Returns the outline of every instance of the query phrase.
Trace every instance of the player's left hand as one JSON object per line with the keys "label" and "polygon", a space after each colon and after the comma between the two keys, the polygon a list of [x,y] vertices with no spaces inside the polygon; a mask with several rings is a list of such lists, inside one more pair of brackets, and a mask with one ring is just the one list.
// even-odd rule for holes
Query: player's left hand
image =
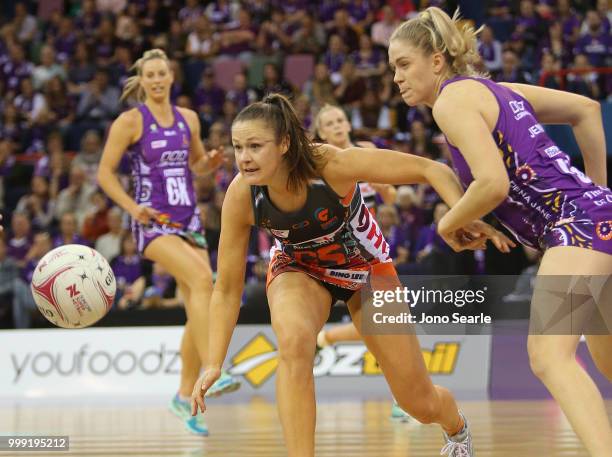
{"label": "player's left hand", "polygon": [[490,225],[480,220],[475,220],[461,228],[467,235],[466,243],[470,244],[469,238],[480,238],[484,236],[486,243],[486,239],[490,240],[498,250],[504,253],[509,253],[511,248],[517,247],[516,245],[511,239]]}
{"label": "player's left hand", "polygon": [[193,171],[199,175],[208,173],[212,172],[216,170],[223,165],[226,161],[224,154],[223,145],[217,149],[205,152],[203,156],[193,165]]}
{"label": "player's left hand", "polygon": [[480,234],[473,234],[461,228],[449,233],[439,233],[445,242],[456,252],[460,252],[466,250],[477,250],[484,249],[486,246],[487,236]]}

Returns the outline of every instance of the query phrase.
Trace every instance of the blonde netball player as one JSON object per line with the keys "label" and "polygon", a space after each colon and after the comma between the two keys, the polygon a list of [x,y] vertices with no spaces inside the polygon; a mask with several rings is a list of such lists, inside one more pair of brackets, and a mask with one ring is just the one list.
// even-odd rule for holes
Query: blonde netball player
{"label": "blonde netball player", "polygon": [[[311,144],[292,106],[284,96],[273,94],[241,111],[232,125],[232,140],[240,173],[230,185],[223,204],[218,275],[211,304],[211,318],[215,323],[210,330],[211,340],[209,366],[195,385],[192,396],[192,413],[206,409],[202,397],[218,378],[238,315],[244,280],[248,238],[253,225],[269,229],[277,243],[269,266],[267,292],[273,328],[278,339],[279,359],[276,390],[280,419],[289,456],[313,456],[315,437],[315,402],[313,368],[316,336],[327,319],[333,299],[346,301],[356,326],[361,326],[361,289],[387,281],[397,286],[397,277],[381,232],[360,195],[358,181],[386,183],[429,182],[451,206],[461,197],[461,190],[450,169],[444,165],[422,158],[392,151],[363,148],[338,149],[328,145],[315,146]],[[422,423],[439,423],[448,437],[443,451],[454,457],[473,454],[468,426],[449,390],[431,384],[417,339],[414,334],[365,336],[364,341],[379,363],[395,397],[403,408]],[[488,236],[503,249],[508,249],[508,239],[481,222],[482,229],[475,240],[467,242],[462,228],[447,239],[457,248],[478,246]]]}
{"label": "blonde netball player", "polygon": [[[162,265],[175,279],[183,297],[188,318],[181,344],[182,369],[180,387],[171,404],[171,409],[184,420],[188,430],[194,434],[207,435],[209,430],[201,417],[192,417],[189,413],[189,397],[194,383],[199,375],[200,367],[207,363],[208,347],[208,310],[212,284],[212,275],[196,204],[192,181],[192,173],[203,174],[217,167],[223,162],[218,151],[205,152],[200,136],[200,125],[198,117],[193,111],[176,107],[170,103],[170,94],[173,78],[168,59],[162,50],[148,50],[134,65],[137,74],[126,81],[122,100],[135,96],[141,104],[120,115],[111,127],[98,171],[98,183],[112,199],[132,216],[132,231],[140,252],[149,259]],[[126,152],[130,160],[134,187],[134,197],[126,193],[115,173],[121,158]],[[225,373],[213,388],[213,394],[234,390],[240,385]]]}
{"label": "blonde netball player", "polygon": [[[538,281],[532,302],[532,326],[571,297],[545,289],[552,275],[601,275],[599,283],[612,275],[612,192],[606,186],[606,150],[599,103],[581,96],[564,92],[518,84],[497,84],[482,76],[473,68],[479,59],[474,30],[468,26],[459,27],[457,13],[452,19],[438,8],[429,8],[416,17],[400,25],[391,37],[389,60],[395,72],[394,79],[405,102],[412,106],[424,104],[432,108],[435,120],[447,138],[456,170],[467,192],[440,221],[438,229],[442,236],[491,211],[523,244],[543,251]],[[581,334],[545,335],[540,332],[529,336],[528,348],[532,369],[553,395],[592,456],[600,457],[609,456],[612,449],[612,433],[602,398],[593,381],[577,362],[574,356]],[[540,123],[570,124],[583,155],[587,176],[571,166],[569,158],[547,135]],[[598,368],[612,380],[612,337],[608,334],[585,337]],[[589,287],[595,301],[601,302],[612,295],[611,289],[596,290],[594,279]],[[569,316],[577,321],[581,318],[576,310]],[[609,302],[600,312],[610,313]],[[570,286],[566,281],[563,292]]]}

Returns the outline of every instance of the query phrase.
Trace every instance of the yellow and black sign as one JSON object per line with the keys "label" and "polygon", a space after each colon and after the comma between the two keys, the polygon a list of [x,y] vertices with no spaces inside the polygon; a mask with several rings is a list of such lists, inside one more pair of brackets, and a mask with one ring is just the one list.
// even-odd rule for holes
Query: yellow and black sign
{"label": "yellow and black sign", "polygon": [[[315,376],[356,376],[367,375],[372,376],[383,375],[376,360],[363,344],[339,344],[323,349],[317,357],[314,368]],[[232,366],[228,369],[232,375],[242,375],[255,388],[262,386],[275,372],[278,365],[277,349],[274,343],[263,333],[258,333],[255,337],[248,341],[231,359]],[[459,342],[439,342],[433,344],[433,349],[421,349],[429,374],[434,375],[451,375],[455,369],[461,346]]]}

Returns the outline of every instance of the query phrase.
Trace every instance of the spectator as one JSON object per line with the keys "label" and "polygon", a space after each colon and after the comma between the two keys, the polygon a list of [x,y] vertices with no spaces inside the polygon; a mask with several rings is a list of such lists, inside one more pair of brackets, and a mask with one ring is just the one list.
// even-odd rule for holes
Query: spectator
{"label": "spectator", "polygon": [[[95,243],[95,249],[106,258],[109,262],[114,258],[119,255],[121,251],[122,239],[124,233],[122,221],[122,217],[123,215],[121,209],[117,207],[113,207],[108,210],[106,224],[108,228],[108,232],[98,237]],[[117,273],[115,270],[115,275],[117,278]]]}
{"label": "spectator", "polygon": [[436,149],[434,145],[423,121],[416,119],[410,124],[409,152],[412,154],[418,155],[432,159],[437,159]]}
{"label": "spectator", "polygon": [[281,93],[290,97],[293,93],[292,86],[281,77],[278,67],[272,63],[268,63],[264,65],[263,83],[258,88],[258,96],[261,98],[270,93]]}
{"label": "spectator", "polygon": [[6,84],[7,95],[15,96],[19,89],[22,79],[30,77],[33,71],[34,67],[32,63],[27,61],[24,49],[22,45],[13,43],[8,46],[10,58],[3,63],[1,69],[2,77]]}
{"label": "spectator", "polygon": [[[45,107],[42,112],[42,121],[47,129],[52,126],[58,129],[63,133],[67,133],[72,125],[75,116],[74,109],[75,105],[74,101],[70,96],[68,92],[67,87],[64,81],[58,77],[54,77],[47,82],[44,87]],[[36,149],[38,150],[42,149],[43,139],[40,139],[41,146]]]}
{"label": "spectator", "polygon": [[352,59],[355,63],[358,75],[365,78],[380,78],[385,72],[387,68],[387,65],[384,54],[379,50],[373,47],[370,37],[366,34],[362,34],[359,39],[359,49],[352,54]]}
{"label": "spectator", "polygon": [[574,59],[573,69],[578,71],[575,73],[571,73],[567,75],[567,85],[566,90],[595,99],[600,98],[599,77],[596,72],[589,72],[587,71],[593,68],[585,54],[577,54]]}
{"label": "spectator", "polygon": [[194,59],[206,59],[217,54],[219,50],[219,43],[217,38],[213,32],[213,28],[207,17],[202,15],[196,18],[194,30],[188,35],[185,50],[186,55]]}
{"label": "spectator", "polygon": [[480,37],[479,52],[489,72],[494,73],[500,70],[502,65],[502,46],[500,42],[494,38],[492,27],[486,26],[482,30]]}
{"label": "spectator", "polygon": [[55,213],[55,201],[50,199],[48,182],[45,177],[34,175],[31,181],[31,192],[20,199],[16,207],[16,212],[27,214],[33,225],[36,230],[47,230],[51,224]]}
{"label": "spectator", "polygon": [[158,46],[166,49],[168,57],[171,59],[177,59],[182,60],[186,55],[185,51],[187,48],[187,35],[183,29],[179,20],[173,19],[170,23],[169,30],[165,38],[165,46]]}
{"label": "spectator", "polygon": [[167,5],[167,1],[163,3],[159,0],[148,0],[144,12],[140,20],[140,26],[144,36],[155,36],[163,33],[169,29],[170,21],[170,10]]}
{"label": "spectator", "polygon": [[46,82],[57,76],[64,80],[66,79],[66,73],[64,69],[56,60],[56,53],[52,46],[46,45],[41,48],[41,64],[33,69],[33,84],[35,89],[41,89]]}
{"label": "spectator", "polygon": [[205,12],[208,18],[220,29],[221,29],[235,22],[235,18],[240,14],[238,8],[237,2],[231,2],[227,0],[216,0],[215,2],[211,2],[206,8]]}
{"label": "spectator", "polygon": [[234,81],[233,88],[228,91],[226,95],[226,98],[234,102],[238,110],[241,110],[258,99],[257,94],[253,89],[248,88],[246,75],[243,73],[237,73],[234,77]]}
{"label": "spectator", "polygon": [[66,212],[61,216],[59,228],[60,228],[59,234],[55,237],[53,243],[54,247],[71,244],[79,244],[89,246],[89,242],[83,238],[78,233],[77,219],[74,213]]}
{"label": "spectator", "polygon": [[116,16],[125,9],[128,0],[96,0],[96,8],[98,12],[105,13],[111,13]]}
{"label": "spectator", "polygon": [[357,74],[354,63],[349,59],[344,62],[341,69],[341,81],[334,91],[334,96],[341,105],[348,105],[361,99],[366,90],[366,84],[364,79]]}
{"label": "spectator", "polygon": [[90,45],[101,22],[101,15],[96,8],[95,0],[83,0],[80,12],[77,16],[75,23],[75,28],[81,32],[85,37],[85,42]]}
{"label": "spectator", "polygon": [[290,50],[292,43],[289,27],[283,10],[279,8],[273,8],[271,12],[270,20],[267,20],[262,23],[257,37],[257,47],[260,52],[266,54],[274,54],[279,53],[282,55]]}
{"label": "spectator", "polygon": [[347,9],[339,8],[334,14],[334,20],[328,32],[329,36],[338,35],[346,47],[349,54],[357,50],[359,36],[349,21],[349,15]]}
{"label": "spectator", "polygon": [[331,75],[331,79],[334,84],[339,84],[341,80],[341,76],[340,71],[347,57],[345,47],[340,36],[338,35],[331,35],[328,44],[328,48],[323,57],[323,62],[329,70]]}
{"label": "spectator", "polygon": [[564,66],[566,66],[571,63],[571,55],[572,51],[570,47],[563,37],[561,22],[556,21],[549,24],[548,35],[545,39],[540,41],[537,54],[540,62],[544,53],[549,53]]}
{"label": "spectator", "polygon": [[537,78],[538,84],[549,88],[560,90],[561,88],[561,77],[557,74],[553,74],[560,70],[561,66],[559,61],[550,53],[544,53],[541,58],[540,67],[541,68]]}
{"label": "spectator", "polygon": [[195,29],[197,20],[204,14],[204,9],[198,4],[201,3],[197,0],[186,0],[186,5],[178,11],[178,19],[182,26],[183,31],[186,33],[190,33]]}
{"label": "spectator", "polygon": [[502,56],[502,70],[495,80],[499,82],[524,83],[529,82],[531,78],[519,68],[519,59],[515,51],[509,50],[505,50]]}
{"label": "spectator", "polygon": [[63,63],[68,62],[75,53],[78,41],[75,31],[75,25],[73,21],[70,17],[61,17],[57,34],[53,41],[53,45],[57,53],[57,58],[58,62]]}
{"label": "spectator", "polygon": [[99,133],[95,130],[88,130],[84,135],[81,141],[81,151],[73,158],[73,166],[78,166],[85,172],[88,183],[94,187],[97,183],[97,170],[102,154],[102,142]]}
{"label": "spectator", "polygon": [[91,194],[95,191],[95,187],[87,182],[87,176],[85,170],[81,167],[77,165],[73,165],[70,170],[69,184],[68,187],[61,191],[58,196],[56,210],[56,219],[62,218],[65,213],[69,213],[73,214],[78,222],[78,226],[81,226],[89,207]]}
{"label": "spectator", "polygon": [[220,115],[222,111],[225,98],[225,91],[215,83],[214,74],[214,70],[208,66],[203,72],[200,84],[195,91],[194,98],[195,105],[200,112],[205,109],[211,111],[215,117]]}
{"label": "spectator", "polygon": [[585,54],[593,67],[602,67],[606,66],[606,61],[609,57],[612,46],[612,41],[609,33],[605,32],[600,15],[594,10],[588,10],[585,21],[588,27],[588,32],[580,36],[576,43],[574,50],[574,55]]}
{"label": "spectator", "polygon": [[121,44],[116,47],[115,52],[114,61],[108,70],[112,81],[116,82],[118,86],[122,87],[129,76],[129,74],[133,65],[132,52],[129,46],[125,44]]}
{"label": "spectator", "polygon": [[373,24],[371,31],[372,42],[376,45],[381,46],[385,48],[389,48],[389,40],[394,30],[396,29],[400,22],[399,17],[395,15],[393,9],[388,5],[382,6],[381,12],[382,18]]}
{"label": "spectator", "polygon": [[31,78],[28,77],[21,80],[20,89],[20,94],[16,96],[13,102],[18,111],[18,114],[21,119],[25,121],[25,127],[32,128],[39,123],[41,116],[45,110],[46,106],[45,97],[39,92],[34,90]]}
{"label": "spectator", "polygon": [[105,68],[110,64],[115,51],[114,50],[117,43],[117,40],[115,36],[114,25],[113,20],[109,17],[103,17],[97,30],[97,35],[94,44],[94,54],[96,57],[96,63],[99,68]]}
{"label": "spectator", "polygon": [[545,24],[536,9],[533,0],[521,0],[519,4],[520,13],[516,21],[515,33],[519,35],[525,42],[528,48],[535,48],[541,36],[543,36],[545,32]]}
{"label": "spectator", "polygon": [[575,44],[580,34],[580,20],[578,15],[571,6],[571,0],[557,0],[557,20],[561,23],[562,29],[563,39],[571,45]]}
{"label": "spectator", "polygon": [[179,292],[174,279],[159,263],[154,263],[151,274],[145,276],[146,282],[141,304],[141,309],[161,308],[176,307],[181,306],[182,302],[177,292]]}
{"label": "spectator", "polygon": [[378,222],[382,233],[389,246],[389,254],[395,265],[408,264],[410,252],[410,242],[401,226],[397,209],[391,205],[379,205],[376,212],[376,218]]}
{"label": "spectator", "polygon": [[19,270],[14,260],[7,255],[7,247],[6,243],[2,237],[0,237],[0,328],[14,328],[14,321],[12,309],[14,286],[14,281],[18,276]]}
{"label": "spectator", "polygon": [[612,8],[610,8],[608,0],[596,0],[596,10],[601,20],[603,28],[605,33],[610,34],[611,30],[612,16]]}
{"label": "spectator", "polygon": [[63,141],[59,131],[54,131],[49,134],[47,138],[47,146],[46,154],[39,159],[35,165],[34,174],[38,176],[43,176],[49,180],[49,191],[50,199],[55,200],[61,190],[68,186],[69,178],[69,161],[63,147]]}
{"label": "spectator", "polygon": [[109,202],[105,194],[101,190],[96,190],[91,196],[90,200],[91,204],[90,211],[85,217],[82,230],[82,236],[86,241],[92,245],[94,245],[97,239],[109,231],[108,220]]}
{"label": "spectator", "polygon": [[137,306],[143,294],[145,286],[145,271],[143,259],[137,252],[136,244],[131,233],[125,232],[121,238],[119,255],[113,258],[110,262],[111,267],[115,275],[117,287],[117,291],[115,301],[119,309],[131,309]]}
{"label": "spectator", "polygon": [[12,24],[14,28],[17,40],[24,45],[29,45],[30,43],[35,37],[37,30],[37,23],[36,18],[28,13],[26,2],[17,2],[15,5],[15,15]]}
{"label": "spectator", "polygon": [[307,82],[305,86],[304,91],[308,96],[313,109],[317,110],[326,104],[337,104],[334,95],[334,86],[331,80],[328,67],[325,63],[321,62],[315,65],[314,72],[312,79]]}
{"label": "spectator", "polygon": [[26,256],[32,244],[31,223],[27,213],[13,212],[11,220],[11,236],[7,243],[8,251],[8,256],[14,259],[16,263],[19,267],[23,267],[26,262]]}
{"label": "spectator", "polygon": [[21,270],[19,275],[14,282],[14,288],[13,311],[15,328],[29,328],[31,325],[32,313],[37,308],[32,293],[30,286],[33,274],[36,267],[41,258],[52,249],[51,238],[47,232],[42,232],[35,235],[32,246],[27,255],[27,263]]}
{"label": "spectator", "polygon": [[[105,70],[97,70],[94,78],[89,84],[87,88],[82,91],[77,107],[76,117],[78,121],[77,128],[79,132],[92,128],[99,130],[105,130],[108,126],[111,120],[116,116],[119,111],[119,104],[120,92],[118,88],[109,84],[109,73]],[[75,136],[80,139],[80,134]]]}
{"label": "spectator", "polygon": [[322,50],[326,43],[326,38],[325,31],[322,25],[314,20],[313,16],[309,14],[304,14],[301,20],[301,24],[293,33],[291,38],[292,42],[292,51],[295,53],[300,53],[318,55]]}
{"label": "spectator", "polygon": [[251,21],[250,13],[244,8],[238,12],[238,22],[234,25],[230,25],[221,33],[220,42],[221,47],[219,52],[222,56],[238,58],[248,65],[252,57],[256,37],[258,31],[256,26]]}
{"label": "spectator", "polygon": [[76,46],[74,56],[69,62],[68,79],[68,89],[70,94],[74,95],[78,95],[86,88],[88,83],[92,80],[95,74],[95,68],[90,55],[88,47],[84,41],[79,41]]}
{"label": "spectator", "polygon": [[385,138],[391,135],[391,115],[389,109],[380,103],[377,92],[369,88],[364,94],[359,104],[351,111],[351,122],[354,132],[357,137],[372,139],[373,142],[376,137]]}
{"label": "spectator", "polygon": [[369,31],[375,19],[374,14],[374,6],[370,0],[353,0],[348,3],[347,10],[349,14],[350,20],[356,30],[359,34],[363,34],[364,31]]}

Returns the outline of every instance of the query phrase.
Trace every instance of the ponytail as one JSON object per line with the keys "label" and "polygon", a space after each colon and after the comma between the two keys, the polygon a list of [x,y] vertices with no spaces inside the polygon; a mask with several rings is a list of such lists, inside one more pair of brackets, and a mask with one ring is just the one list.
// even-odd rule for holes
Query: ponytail
{"label": "ponytail", "polygon": [[142,69],[145,62],[154,59],[162,59],[167,63],[169,68],[169,59],[163,50],[159,49],[150,49],[152,50],[145,51],[142,57],[137,60],[130,69],[130,71],[136,71],[136,75],[131,76],[125,81],[120,101],[124,101],[131,98],[135,98],[139,102],[144,102],[146,97],[144,90],[140,84],[140,80],[142,73]]}
{"label": "ponytail", "polygon": [[255,120],[263,120],[270,127],[274,129],[277,144],[287,141],[288,149],[284,156],[285,161],[289,172],[287,184],[287,189],[293,192],[298,191],[308,180],[320,176],[320,171],[327,161],[319,150],[310,140],[290,101],[282,94],[268,94],[262,101],[253,103],[242,110],[233,121],[234,124],[242,121]]}
{"label": "ponytail", "polygon": [[470,24],[466,23],[460,26],[460,14],[458,8],[451,18],[442,10],[436,7],[429,7],[416,17],[401,24],[392,34],[390,41],[398,39],[405,40],[415,47],[423,51],[427,56],[435,52],[440,52],[444,55],[452,73],[456,75],[488,77],[487,72],[481,72],[476,68],[482,66],[482,61],[477,48],[477,34],[481,31],[482,27],[476,30]]}

